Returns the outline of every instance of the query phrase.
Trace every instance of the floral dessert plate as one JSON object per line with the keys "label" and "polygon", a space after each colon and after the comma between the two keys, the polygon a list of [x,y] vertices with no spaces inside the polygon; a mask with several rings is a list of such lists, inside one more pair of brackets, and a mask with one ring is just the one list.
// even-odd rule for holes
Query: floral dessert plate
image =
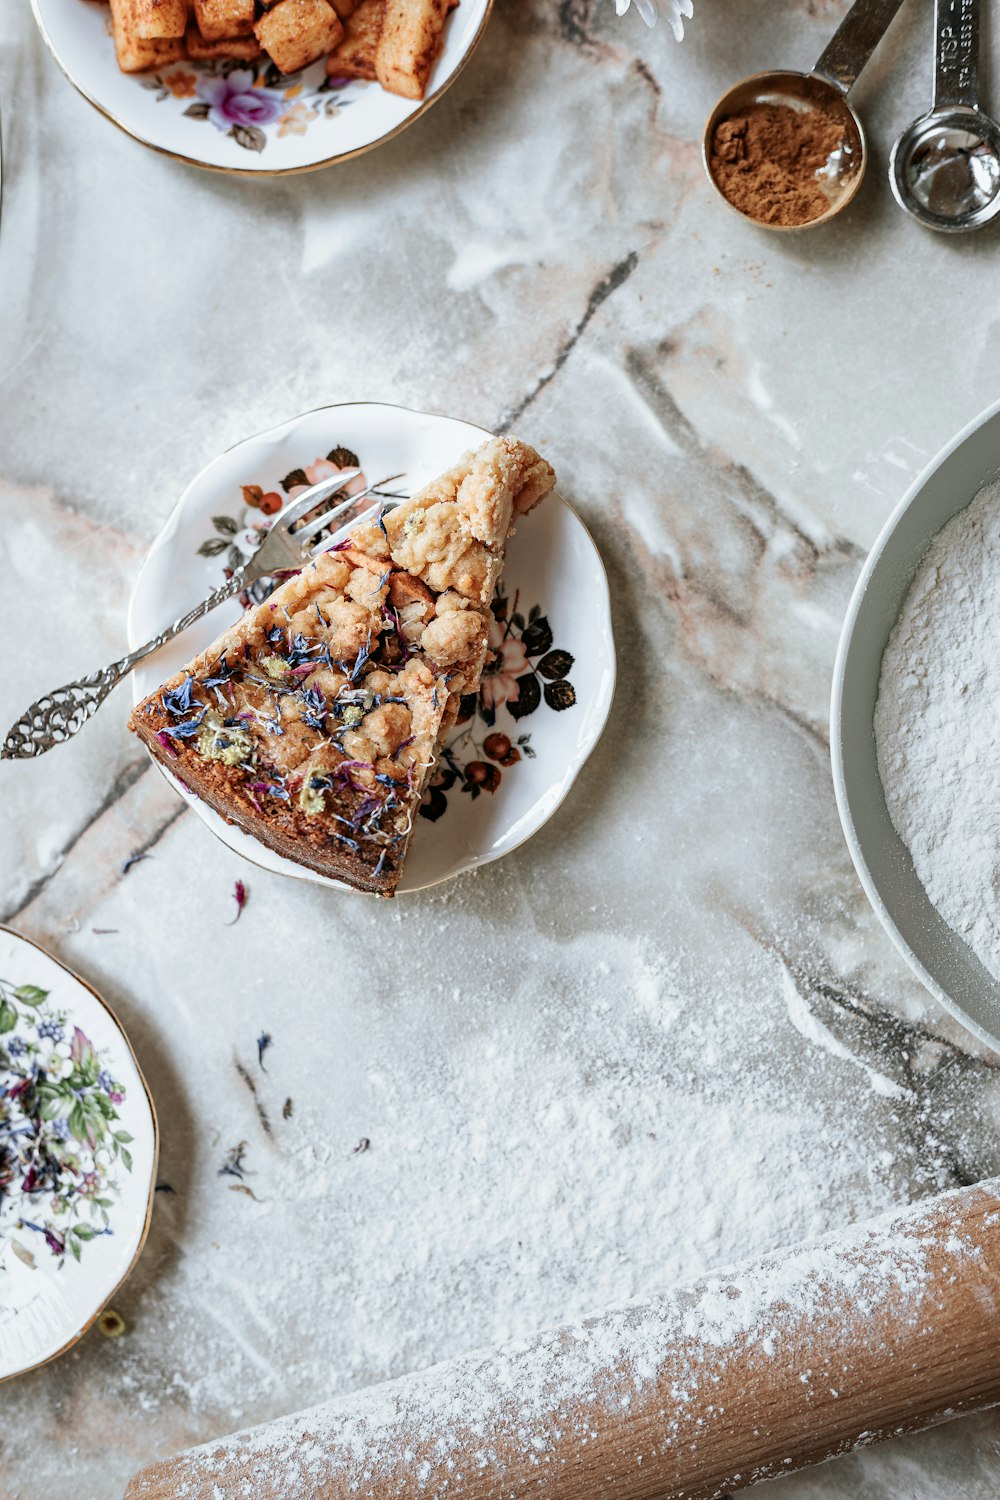
{"label": "floral dessert plate", "polygon": [[354,156],[396,135],[438,99],[464,66],[484,31],[493,0],[462,0],[446,22],[443,47],[421,102],[386,93],[378,84],[328,77],[323,59],[296,75],[281,75],[266,57],[253,64],[224,60],[174,63],[155,73],[125,74],[119,70],[108,26],[108,8],[89,0],[31,0],[42,37],[65,75],[92,105],[144,145],[208,169],[269,175],[306,171]]}
{"label": "floral dessert plate", "polygon": [[131,1270],[145,1241],[155,1183],[157,1128],[151,1099],[130,1047],[109,1007],[90,987],[38,947],[8,929],[0,927],[0,1381],[37,1367],[69,1348],[89,1328]]}
{"label": "floral dessert plate", "polygon": [[[554,492],[520,525],[508,548],[507,564],[494,605],[493,662],[484,675],[479,695],[463,701],[462,712],[424,800],[398,893],[429,887],[512,851],[547,821],[563,799],[601,734],[611,706],[616,667],[607,578],[594,542],[575,512]],[[260,531],[289,496],[339,469],[361,465],[364,483],[401,473],[393,488],[415,492],[489,435],[462,421],[369,402],[320,408],[243,442],[210,463],[188,487],[155,543],[135,583],[128,619],[129,646],[136,648],[210,592],[249,553]],[[135,701],[146,697],[239,617],[240,603],[235,599],[201,620],[133,673]],[[284,858],[226,822],[175,780],[178,791],[227,846],[265,868],[340,889],[348,888]],[[268,580],[253,588],[253,603],[267,596]]]}

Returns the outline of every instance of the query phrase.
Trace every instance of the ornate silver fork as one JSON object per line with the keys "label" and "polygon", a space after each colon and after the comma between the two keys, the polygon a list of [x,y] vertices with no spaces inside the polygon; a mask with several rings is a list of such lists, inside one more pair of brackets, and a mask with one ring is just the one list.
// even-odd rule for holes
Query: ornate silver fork
{"label": "ornate silver fork", "polygon": [[404,476],[392,475],[344,499],[318,517],[306,519],[321,502],[336,498],[361,473],[360,469],[346,470],[309,488],[282,509],[249,559],[201,602],[136,650],[98,671],[48,693],[31,706],[10,729],[0,750],[0,759],[29,759],[74,736],[98,709],[112,690],[135,666],[206,614],[262,577],[300,568],[312,557],[329,548],[342,536],[339,531],[317,542],[317,538],[369,495],[378,499],[342,529],[344,535],[397,503],[401,496],[385,492],[382,487]]}

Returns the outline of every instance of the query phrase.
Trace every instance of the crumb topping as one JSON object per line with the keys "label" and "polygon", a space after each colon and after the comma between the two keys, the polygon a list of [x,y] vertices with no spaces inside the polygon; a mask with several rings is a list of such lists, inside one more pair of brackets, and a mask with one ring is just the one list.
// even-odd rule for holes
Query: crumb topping
{"label": "crumb topping", "polygon": [[492,439],[424,490],[308,564],[136,710],[131,721],[151,746],[207,789],[206,777],[190,767],[203,766],[226,813],[252,829],[280,828],[286,848],[302,837],[318,846],[328,840],[350,852],[368,879],[396,880],[415,812],[445,735],[457,717],[462,696],[477,690],[485,666],[492,615],[488,609],[513,519],[531,507],[554,483],[553,471],[531,449],[511,438]]}
{"label": "crumb topping", "polygon": [[554,470],[533,449],[513,438],[494,438],[464,455],[453,467],[385,517],[381,527],[375,524],[355,534],[355,545],[375,559],[390,559],[395,565],[428,584],[437,593],[452,591],[472,602],[488,606],[502,569],[504,549],[516,518],[526,514],[555,484]]}

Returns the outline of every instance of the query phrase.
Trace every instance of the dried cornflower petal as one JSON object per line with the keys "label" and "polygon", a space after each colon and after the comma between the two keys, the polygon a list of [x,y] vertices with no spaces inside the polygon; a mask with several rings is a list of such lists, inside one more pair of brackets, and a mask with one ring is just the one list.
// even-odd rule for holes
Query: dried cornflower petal
{"label": "dried cornflower petal", "polygon": [[217,1175],[229,1175],[242,1180],[246,1169],[244,1159],[247,1148],[247,1141],[241,1141],[227,1152],[225,1160]]}
{"label": "dried cornflower petal", "polygon": [[234,886],[233,894],[236,904],[236,913],[234,917],[227,925],[233,925],[237,922],[248,899],[249,894],[248,889],[242,880],[237,879]]}
{"label": "dried cornflower petal", "polygon": [[171,742],[170,736],[164,728],[157,732],[155,737],[160,744],[169,755],[174,759],[179,759],[179,755]]}

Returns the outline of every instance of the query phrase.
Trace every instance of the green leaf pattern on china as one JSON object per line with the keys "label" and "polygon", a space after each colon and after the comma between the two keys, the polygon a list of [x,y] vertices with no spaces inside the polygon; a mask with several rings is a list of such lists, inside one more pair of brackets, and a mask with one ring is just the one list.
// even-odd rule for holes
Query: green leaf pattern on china
{"label": "green leaf pattern on china", "polygon": [[105,1060],[80,1026],[72,1023],[66,1012],[52,1005],[50,991],[33,983],[14,984],[0,977],[0,1215],[13,1206],[14,1221],[24,1234],[37,1234],[55,1257],[81,1260],[82,1246],[111,1232],[111,1214],[121,1190],[116,1168],[132,1171],[131,1133],[121,1128],[118,1107],[125,1099],[125,1089],[109,1072]]}

